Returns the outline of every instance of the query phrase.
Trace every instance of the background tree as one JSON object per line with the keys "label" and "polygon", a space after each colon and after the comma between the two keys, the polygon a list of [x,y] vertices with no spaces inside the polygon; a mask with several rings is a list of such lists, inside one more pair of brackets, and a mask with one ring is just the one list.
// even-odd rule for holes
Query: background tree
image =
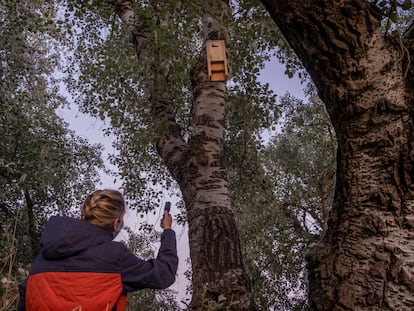
{"label": "background tree", "polygon": [[[321,243],[314,247],[308,258],[308,265],[310,285],[309,294],[311,308],[315,310],[408,310],[412,308],[413,266],[412,236],[413,195],[413,112],[413,38],[389,32],[382,32],[381,22],[383,17],[375,1],[290,1],[262,0],[285,37],[311,76],[328,111],[337,136],[338,146],[335,197],[328,224],[328,229]],[[411,3],[406,1],[402,4],[409,7]],[[395,6],[400,2],[391,2]]]}
{"label": "background tree", "polygon": [[[278,101],[279,113],[281,122],[270,143],[239,140],[234,141],[235,145],[230,145],[228,153],[232,199],[239,228],[247,267],[251,277],[257,304],[264,310],[308,310],[306,293],[307,289],[305,261],[304,259],[310,245],[318,240],[323,228],[323,201],[330,207],[334,176],[325,174],[335,165],[335,139],[331,132],[331,125],[322,105],[318,100],[304,101],[296,99],[289,95],[285,95]],[[328,197],[324,197],[322,189],[326,188]],[[243,125],[240,130],[247,130],[249,126]],[[240,137],[254,137],[246,133]]]}
{"label": "background tree", "polygon": [[0,60],[0,134],[2,141],[0,148],[0,216],[2,239],[0,246],[1,268],[1,310],[15,309],[15,303],[18,297],[17,285],[26,275],[28,266],[37,254],[39,246],[40,233],[49,215],[58,213],[75,214],[86,193],[93,190],[98,180],[98,169],[102,168],[101,146],[88,144],[85,139],[78,137],[56,113],[57,108],[66,104],[65,99],[58,95],[58,86],[52,75],[56,68],[57,54],[53,53],[59,34],[53,26],[52,20],[55,10],[53,3],[45,1],[1,1],[0,6],[0,17],[2,25],[0,32],[1,49]]}
{"label": "background tree", "polygon": [[283,121],[280,134],[276,134],[267,150],[270,162],[266,164],[266,169],[272,172],[274,189],[279,202],[284,206],[283,210],[293,221],[293,225],[307,234],[318,236],[324,233],[327,229],[328,211],[332,201],[335,166],[336,141],[334,131],[323,105],[317,97],[311,97],[307,103],[285,94],[280,103],[280,108],[283,112]]}

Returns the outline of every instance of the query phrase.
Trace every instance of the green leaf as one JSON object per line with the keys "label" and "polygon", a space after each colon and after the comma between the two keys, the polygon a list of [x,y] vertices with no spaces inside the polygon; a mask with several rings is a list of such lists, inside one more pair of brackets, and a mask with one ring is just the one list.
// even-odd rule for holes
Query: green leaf
{"label": "green leaf", "polygon": [[404,10],[409,10],[413,7],[413,3],[412,0],[403,0],[405,1],[401,4],[401,8]]}

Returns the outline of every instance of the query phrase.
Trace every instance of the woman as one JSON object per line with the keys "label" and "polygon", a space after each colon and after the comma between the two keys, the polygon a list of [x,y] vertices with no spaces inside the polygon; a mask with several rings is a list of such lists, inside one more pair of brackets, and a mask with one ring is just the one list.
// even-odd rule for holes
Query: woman
{"label": "woman", "polygon": [[20,285],[20,293],[19,310],[63,311],[84,310],[82,311],[124,310],[126,302],[126,293],[144,288],[163,289],[168,287],[174,282],[178,263],[175,233],[171,228],[172,218],[168,212],[164,211],[164,219],[161,226],[165,229],[161,237],[161,244],[157,258],[146,261],[138,258],[121,243],[112,241],[122,227],[125,210],[124,198],[120,192],[113,190],[98,190],[89,195],[84,204],[81,211],[81,219],[59,216],[51,217],[42,236],[40,253],[32,265],[29,278]]}

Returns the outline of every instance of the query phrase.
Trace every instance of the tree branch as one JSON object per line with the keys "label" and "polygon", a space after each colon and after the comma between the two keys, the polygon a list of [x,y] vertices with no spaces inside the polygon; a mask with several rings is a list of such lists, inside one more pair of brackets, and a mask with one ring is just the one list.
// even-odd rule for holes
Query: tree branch
{"label": "tree branch", "polygon": [[149,99],[152,105],[152,114],[157,125],[159,137],[156,143],[156,147],[159,154],[162,157],[174,179],[178,181],[183,177],[183,167],[182,163],[188,150],[188,146],[183,139],[180,128],[175,117],[175,108],[173,103],[173,99],[167,77],[160,67],[162,60],[158,59],[156,55],[149,55],[148,46],[148,35],[149,29],[145,22],[137,19],[133,6],[133,2],[129,0],[108,0],[106,1],[114,7],[115,12],[126,26],[130,28],[131,42],[135,49],[138,59],[142,61],[148,61],[153,58],[152,63],[149,67],[151,71],[149,73]]}
{"label": "tree branch", "polygon": [[414,22],[413,20],[411,24],[404,33],[404,37],[407,39],[412,40],[414,40]]}

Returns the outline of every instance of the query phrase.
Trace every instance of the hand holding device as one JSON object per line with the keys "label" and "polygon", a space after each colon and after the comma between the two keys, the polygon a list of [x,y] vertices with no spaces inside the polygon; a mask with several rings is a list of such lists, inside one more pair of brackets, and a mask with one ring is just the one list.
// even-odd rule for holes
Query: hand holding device
{"label": "hand holding device", "polygon": [[170,213],[169,214],[171,207],[171,202],[166,202],[165,205],[164,210],[164,214],[161,220],[161,228],[166,229],[171,229],[172,223],[172,217]]}

